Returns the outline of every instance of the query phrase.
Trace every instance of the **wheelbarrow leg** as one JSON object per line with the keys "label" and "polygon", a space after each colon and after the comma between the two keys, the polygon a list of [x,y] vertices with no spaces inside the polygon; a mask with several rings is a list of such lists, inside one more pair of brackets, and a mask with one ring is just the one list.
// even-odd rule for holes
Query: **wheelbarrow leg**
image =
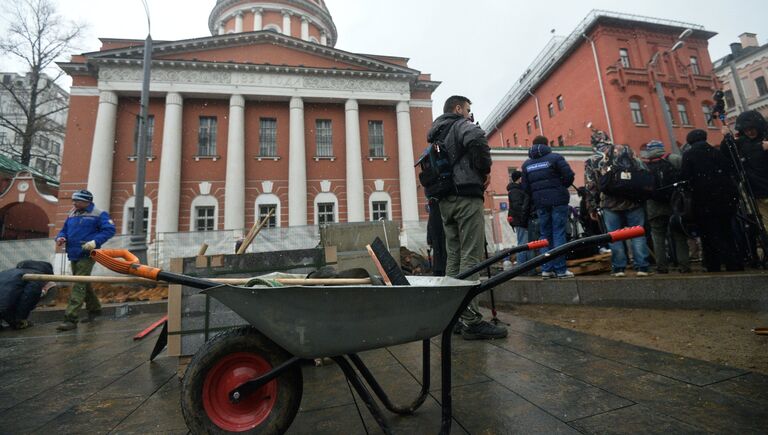
{"label": "wheelbarrow leg", "polygon": [[441,342],[441,402],[442,414],[440,435],[449,435],[452,422],[452,407],[451,384],[451,348],[452,332],[457,316],[442,333]]}
{"label": "wheelbarrow leg", "polygon": [[424,403],[428,395],[430,384],[430,347],[431,345],[429,340],[423,340],[423,363],[422,372],[423,374],[422,387],[420,394],[409,406],[405,407],[393,404],[373,375],[361,359],[357,354],[352,354],[348,355],[349,358],[356,367],[376,395],[388,410],[399,415],[411,415]]}
{"label": "wheelbarrow leg", "polygon": [[365,386],[357,375],[354,369],[344,356],[337,356],[332,358],[342,370],[345,376],[350,382],[366,405],[369,411],[383,431],[387,435],[392,435],[392,431],[388,424],[387,424],[381,411],[368,391]]}

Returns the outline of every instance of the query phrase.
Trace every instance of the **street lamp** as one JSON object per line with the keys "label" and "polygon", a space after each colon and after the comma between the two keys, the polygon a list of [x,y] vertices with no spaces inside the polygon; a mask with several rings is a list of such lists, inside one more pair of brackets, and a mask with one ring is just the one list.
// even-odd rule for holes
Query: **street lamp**
{"label": "street lamp", "polygon": [[[668,107],[667,103],[664,97],[664,91],[661,83],[654,74],[652,77],[655,83],[655,91],[659,100],[659,104],[662,110],[665,124],[669,138],[671,149],[673,153],[680,155],[681,151],[677,144],[672,124],[671,113],[671,107]],[[659,57],[663,54],[669,54],[683,47],[684,45],[684,39],[692,34],[693,30],[689,28],[684,30],[679,36],[677,40],[670,49],[655,52],[648,64],[648,68],[654,68],[656,65]]]}
{"label": "street lamp", "polygon": [[139,136],[137,146],[137,170],[133,219],[133,227],[131,233],[131,252],[138,257],[139,261],[143,264],[147,264],[147,255],[146,236],[143,225],[144,215],[144,205],[146,166],[146,156],[148,133],[148,117],[149,89],[151,62],[152,41],[151,34],[151,25],[149,8],[146,0],[141,0],[145,11],[148,27],[148,32],[144,46],[143,71],[143,80],[140,101]]}

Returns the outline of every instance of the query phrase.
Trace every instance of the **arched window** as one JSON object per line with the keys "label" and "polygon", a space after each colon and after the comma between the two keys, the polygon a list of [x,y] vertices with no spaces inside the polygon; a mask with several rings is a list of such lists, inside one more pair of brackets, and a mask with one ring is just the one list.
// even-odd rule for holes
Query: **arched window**
{"label": "arched window", "polygon": [[391,197],[388,193],[380,191],[371,193],[369,197],[369,215],[371,221],[386,220],[391,220],[392,216],[391,203],[392,205]]}
{"label": "arched window", "polygon": [[338,215],[338,200],[335,194],[327,192],[322,192],[317,195],[314,200],[314,221],[316,225],[320,225],[339,222]]}
{"label": "arched window", "polygon": [[319,41],[314,36],[310,36],[309,38],[309,42],[316,43],[314,44],[319,44]]}
{"label": "arched window", "polygon": [[[123,209],[123,215],[122,234],[131,234],[133,225],[134,215],[135,197],[130,197],[125,203]],[[143,207],[144,208],[143,227],[148,239],[152,229],[152,223],[151,219],[153,206],[151,199],[145,196]]]}
{"label": "arched window", "polygon": [[256,222],[260,222],[265,217],[272,211],[272,215],[264,228],[273,228],[280,227],[281,217],[281,203],[279,198],[276,194],[268,193],[264,194],[260,194],[256,199],[255,204],[255,210]]}
{"label": "arched window", "polygon": [[633,123],[637,125],[641,125],[645,124],[642,108],[642,101],[639,97],[634,97],[629,100],[630,111]]}
{"label": "arched window", "polygon": [[264,26],[263,30],[277,33],[282,33],[282,31],[281,27],[275,24],[269,24],[265,26]]}
{"label": "arched window", "polygon": [[218,230],[218,214],[219,210],[218,201],[213,195],[200,195],[193,199],[190,209],[190,231],[214,231]]}

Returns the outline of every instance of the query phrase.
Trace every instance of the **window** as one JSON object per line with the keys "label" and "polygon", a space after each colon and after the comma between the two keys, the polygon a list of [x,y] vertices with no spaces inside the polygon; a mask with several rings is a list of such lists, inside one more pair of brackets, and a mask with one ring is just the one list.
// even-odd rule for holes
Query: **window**
{"label": "window", "polygon": [[540,129],[540,124],[539,120],[538,115],[534,115],[533,119],[535,128],[538,129]]}
{"label": "window", "polygon": [[549,103],[548,106],[548,113],[550,118],[554,117],[555,115],[554,105],[553,103]]}
{"label": "window", "polygon": [[677,125],[676,121],[671,108],[671,103],[669,100],[665,100],[665,109],[670,119],[671,119],[672,125]]}
{"label": "window", "polygon": [[372,201],[372,220],[376,221],[381,220],[388,220],[388,201]]}
{"label": "window", "polygon": [[697,57],[691,55],[690,60],[690,65],[691,73],[695,75],[697,75],[701,74],[699,66]]}
{"label": "window", "polygon": [[678,102],[677,107],[680,118],[681,124],[685,126],[691,125],[690,122],[687,112],[686,104],[682,102]]}
{"label": "window", "polygon": [[645,124],[642,112],[640,101],[633,98],[630,102],[630,108],[632,119],[634,124]]}
{"label": "window", "polygon": [[332,120],[316,120],[316,157],[333,157],[332,131]]}
{"label": "window", "polygon": [[50,176],[56,176],[58,171],[58,165],[57,165],[53,162],[48,162],[48,164],[46,168],[46,174]]}
{"label": "window", "polygon": [[708,127],[713,127],[715,126],[711,108],[708,104],[703,104],[702,107],[702,111]]}
{"label": "window", "polygon": [[766,85],[766,81],[765,77],[759,77],[755,79],[755,83],[757,88],[757,92],[759,96],[762,96],[768,94],[768,86]]}
{"label": "window", "polygon": [[271,212],[272,213],[267,222],[264,228],[277,228],[277,204],[259,204],[257,220],[260,222]]}
{"label": "window", "polygon": [[[152,142],[154,130],[154,115],[148,115],[147,122],[148,126],[146,140],[146,151],[145,156],[152,156]],[[135,125],[133,139],[133,154],[131,155],[138,156],[138,148],[139,134],[141,126],[141,117],[137,114]]]}
{"label": "window", "polygon": [[46,163],[43,159],[36,159],[35,162],[34,168],[42,173],[45,173]]}
{"label": "window", "polygon": [[0,145],[5,145],[8,143],[7,134],[6,132],[0,132]]}
{"label": "window", "polygon": [[562,95],[560,95],[557,98],[557,102],[559,112],[560,111],[564,110],[564,99]]}
{"label": "window", "polygon": [[272,118],[260,118],[259,151],[259,157],[277,157],[277,149],[276,136],[277,132],[276,119]]}
{"label": "window", "polygon": [[526,129],[528,134],[531,134],[531,124],[532,123],[528,122],[526,124]]}
{"label": "window", "polygon": [[51,153],[55,155],[59,155],[61,151],[61,147],[60,143],[56,142],[52,142],[51,151]]}
{"label": "window", "polygon": [[201,206],[195,208],[195,231],[215,231],[215,206]]}
{"label": "window", "polygon": [[560,147],[561,147],[565,146],[564,137],[561,135],[559,135],[557,139],[558,145]]}
{"label": "window", "polygon": [[[134,207],[129,207],[127,215],[127,233],[133,233],[134,217]],[[148,230],[149,211],[149,207],[144,207],[143,219],[142,226],[142,233],[147,234]]]}
{"label": "window", "polygon": [[631,68],[631,65],[629,56],[628,49],[624,48],[620,48],[622,49],[619,49],[619,60],[621,64],[624,68]]}
{"label": "window", "polygon": [[383,125],[383,121],[368,121],[369,156],[370,157],[384,157],[384,144]]}
{"label": "window", "polygon": [[736,106],[733,94],[731,90],[726,90],[724,93],[726,104],[728,109],[736,108],[734,107]]}
{"label": "window", "polygon": [[517,133],[513,133],[513,139],[514,145],[518,145],[518,137]]}
{"label": "window", "polygon": [[510,166],[506,169],[508,169],[508,178],[511,179],[513,172],[515,172],[517,169],[518,168],[514,166]]}
{"label": "window", "polygon": [[199,120],[198,149],[198,156],[216,156],[216,141],[217,121],[217,117],[200,117]]}
{"label": "window", "polygon": [[318,211],[318,224],[321,225],[325,224],[334,223],[334,203],[317,203]]}

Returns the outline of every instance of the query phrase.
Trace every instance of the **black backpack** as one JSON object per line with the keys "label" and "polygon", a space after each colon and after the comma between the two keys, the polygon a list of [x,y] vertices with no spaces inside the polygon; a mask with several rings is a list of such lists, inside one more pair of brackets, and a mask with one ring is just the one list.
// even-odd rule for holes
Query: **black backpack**
{"label": "black backpack", "polygon": [[455,162],[444,146],[446,137],[453,127],[453,124],[443,126],[444,130],[439,132],[438,136],[436,141],[428,145],[414,166],[420,166],[419,181],[425,190],[425,194],[428,199],[439,199],[456,193],[456,188],[453,179],[453,167]]}
{"label": "black backpack", "polygon": [[609,195],[627,199],[640,201],[649,199],[654,191],[654,177],[648,170],[637,163],[635,158],[624,152],[615,158],[613,158],[615,152],[612,146],[609,156],[610,165],[607,166],[607,171],[598,178],[598,187],[601,192]]}
{"label": "black backpack", "polygon": [[669,204],[672,198],[675,189],[674,184],[678,182],[680,178],[680,171],[676,168],[665,158],[660,158],[646,163],[654,179],[654,189],[651,198],[656,201]]}

